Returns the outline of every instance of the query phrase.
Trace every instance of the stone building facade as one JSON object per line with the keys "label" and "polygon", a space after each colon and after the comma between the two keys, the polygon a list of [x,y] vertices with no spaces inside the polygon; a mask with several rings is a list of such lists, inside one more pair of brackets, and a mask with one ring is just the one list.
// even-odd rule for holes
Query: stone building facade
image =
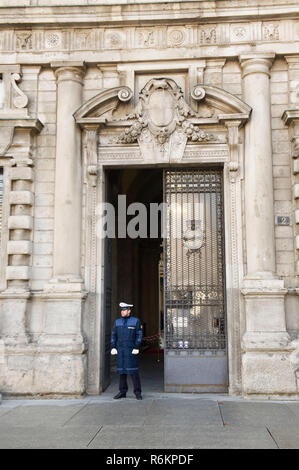
{"label": "stone building facade", "polygon": [[[214,390],[224,384],[228,393],[246,397],[299,398],[299,5],[295,0],[170,1],[50,0],[2,0],[0,12],[0,156],[3,180],[0,262],[0,391],[3,395],[66,396],[101,393],[110,377],[107,365],[111,324],[121,300],[137,302],[142,317],[142,300],[133,298],[140,281],[137,273],[129,290],[124,287],[131,272],[120,282],[121,264],[148,277],[145,284],[151,283],[149,272],[157,270],[160,254],[144,247],[142,262],[134,247],[115,249],[97,234],[98,205],[107,199],[107,191],[125,192],[126,181],[135,170],[134,187],[142,186],[150,172],[163,170],[164,186],[167,170],[186,169],[220,171],[222,180],[223,222],[222,232],[226,345],[224,355],[214,351],[165,349],[165,390],[191,391]],[[221,369],[224,356],[226,378],[222,383],[217,374],[200,382],[202,376],[217,363]],[[157,322],[147,328],[150,335],[156,333]],[[145,323],[151,325],[151,315],[148,311]],[[139,264],[128,265],[135,257]],[[140,263],[151,269],[140,268]]]}

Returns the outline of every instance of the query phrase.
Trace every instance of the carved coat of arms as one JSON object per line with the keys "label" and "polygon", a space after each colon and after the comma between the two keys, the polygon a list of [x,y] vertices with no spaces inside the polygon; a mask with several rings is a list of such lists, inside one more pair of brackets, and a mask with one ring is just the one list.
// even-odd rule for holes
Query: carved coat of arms
{"label": "carved coat of arms", "polygon": [[128,119],[133,119],[132,125],[123,132],[118,138],[118,143],[132,143],[138,141],[142,153],[145,159],[152,159],[153,154],[163,154],[163,160],[169,160],[170,155],[180,158],[183,154],[186,143],[189,138],[192,142],[201,141],[207,141],[212,140],[216,137],[200,129],[190,121],[190,118],[198,116],[189,106],[184,99],[182,90],[172,79],[166,78],[154,78],[148,82],[142,90],[139,96],[139,101],[133,113],[128,115]]}

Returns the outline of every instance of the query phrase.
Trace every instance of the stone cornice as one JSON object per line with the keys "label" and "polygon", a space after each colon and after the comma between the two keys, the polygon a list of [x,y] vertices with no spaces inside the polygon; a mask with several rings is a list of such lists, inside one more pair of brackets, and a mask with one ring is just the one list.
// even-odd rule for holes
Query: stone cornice
{"label": "stone cornice", "polygon": [[194,1],[176,2],[170,1],[166,3],[162,1],[151,2],[146,0],[142,0],[137,3],[127,4],[126,0],[118,0],[113,4],[99,5],[103,2],[95,1],[93,5],[85,5],[78,1],[73,2],[78,4],[70,7],[68,1],[64,6],[60,0],[60,6],[37,6],[17,7],[4,6],[0,8],[0,24],[6,25],[30,25],[43,24],[52,25],[81,24],[123,24],[127,22],[150,21],[161,22],[171,20],[173,23],[188,19],[205,23],[222,20],[230,21],[234,18],[238,20],[262,18],[293,17],[299,14],[298,2],[291,3],[283,0],[278,1],[272,0],[263,5],[257,0],[249,5],[247,1],[233,2],[221,1]]}
{"label": "stone cornice", "polygon": [[289,125],[293,122],[295,121],[299,122],[299,109],[297,108],[295,109],[291,109],[285,110],[282,116],[282,119],[285,125]]}
{"label": "stone cornice", "polygon": [[23,118],[25,119],[17,118],[6,118],[8,117],[2,118],[0,116],[0,127],[12,127],[17,128],[30,129],[35,132],[37,133],[41,132],[43,126],[42,122],[38,119],[32,118]]}

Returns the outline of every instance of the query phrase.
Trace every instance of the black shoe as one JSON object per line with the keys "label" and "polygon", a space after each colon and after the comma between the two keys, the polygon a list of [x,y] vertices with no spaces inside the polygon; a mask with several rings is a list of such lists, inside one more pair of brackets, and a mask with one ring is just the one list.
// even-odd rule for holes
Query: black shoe
{"label": "black shoe", "polygon": [[121,392],[120,392],[112,398],[116,399],[125,398],[126,398],[126,394],[125,394]]}
{"label": "black shoe", "polygon": [[142,398],[141,394],[137,395],[136,396],[137,401],[138,400],[142,400]]}

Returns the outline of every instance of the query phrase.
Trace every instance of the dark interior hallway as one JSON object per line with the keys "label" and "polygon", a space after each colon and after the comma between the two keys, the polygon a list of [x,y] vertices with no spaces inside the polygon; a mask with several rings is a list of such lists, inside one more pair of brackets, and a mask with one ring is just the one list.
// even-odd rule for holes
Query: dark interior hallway
{"label": "dark interior hallway", "polygon": [[[138,317],[141,321],[145,338],[163,334],[163,267],[162,263],[163,253],[161,233],[161,227],[159,226],[158,238],[150,238],[150,203],[160,204],[163,200],[163,173],[161,169],[142,169],[107,170],[108,191],[107,195],[108,201],[114,205],[117,219],[118,195],[126,195],[126,208],[132,203],[138,202],[144,204],[147,210],[147,238],[118,238],[112,239],[111,252],[112,265],[111,282],[112,291],[111,314],[111,331],[115,320],[120,315],[119,304],[122,301],[134,304],[132,315]],[[154,342],[144,341],[140,355],[140,373],[143,387],[148,390],[163,391],[163,353],[159,354],[160,363],[156,361],[158,357],[157,352],[151,353],[152,350],[156,351],[160,347],[158,339]],[[107,391],[114,387],[117,380],[114,358],[111,358],[111,384]],[[127,215],[127,223],[135,217]]]}

